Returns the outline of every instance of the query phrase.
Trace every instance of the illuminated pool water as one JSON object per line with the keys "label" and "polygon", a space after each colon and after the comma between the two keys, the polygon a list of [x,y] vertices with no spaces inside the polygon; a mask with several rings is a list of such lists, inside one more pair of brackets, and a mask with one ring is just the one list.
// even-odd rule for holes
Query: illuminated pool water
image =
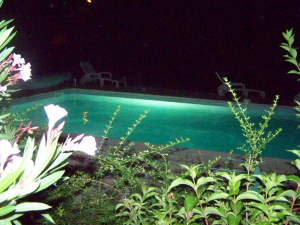
{"label": "illuminated pool water", "polygon": [[[68,111],[68,117],[65,118],[66,123],[64,128],[64,132],[71,133],[84,133],[88,135],[101,136],[115,110],[121,105],[121,108],[108,135],[109,138],[118,139],[126,134],[127,128],[132,126],[135,121],[145,110],[150,109],[148,115],[136,129],[128,140],[139,142],[147,142],[157,144],[165,144],[183,136],[192,139],[188,142],[184,143],[178,146],[188,148],[228,152],[233,149],[236,154],[241,152],[235,148],[242,146],[245,142],[245,139],[241,132],[239,124],[225,102],[177,98],[130,94],[123,94],[112,92],[92,91],[73,89],[64,91],[55,92],[27,98],[14,100],[12,105],[9,111],[15,112],[19,112],[38,103],[44,105],[51,104],[57,104],[64,108]],[[295,112],[291,107],[278,107],[269,125],[268,130],[274,130],[280,126],[283,130],[277,137],[268,144],[263,152],[263,156],[291,159],[294,155],[286,152],[287,149],[295,149],[300,142],[300,132],[297,128],[299,121],[296,121]],[[42,106],[25,116],[31,120],[33,125],[42,125],[46,123],[47,119]],[[264,106],[251,104],[247,113],[255,123],[262,122],[261,117],[268,108]]]}

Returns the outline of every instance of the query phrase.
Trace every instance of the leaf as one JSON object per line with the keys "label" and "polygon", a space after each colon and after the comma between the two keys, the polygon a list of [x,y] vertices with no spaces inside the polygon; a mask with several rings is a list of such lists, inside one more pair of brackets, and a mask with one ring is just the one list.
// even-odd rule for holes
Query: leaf
{"label": "leaf", "polygon": [[285,43],[283,43],[279,46],[282,48],[287,51],[290,51],[290,47]]}
{"label": "leaf", "polygon": [[1,225],[4,224],[5,225],[10,222],[22,216],[24,214],[22,213],[16,213],[18,214],[13,214],[13,215],[8,217],[4,219],[1,219],[0,222]]}
{"label": "leaf", "polygon": [[300,224],[300,217],[295,215],[294,216],[290,216],[286,217],[289,222],[294,222]]}
{"label": "leaf", "polygon": [[221,210],[218,208],[210,207],[206,207],[204,210],[204,211],[206,215],[207,217],[207,215],[211,215],[211,214],[220,216],[225,218],[226,216],[223,210]]}
{"label": "leaf", "polygon": [[15,207],[16,206],[7,206],[0,208],[0,217],[4,216],[4,215],[8,214],[13,211],[14,211]]}
{"label": "leaf", "polygon": [[295,166],[299,169],[297,170],[300,170],[300,160],[298,159],[297,159],[293,162],[295,162]]}
{"label": "leaf", "polygon": [[15,182],[20,175],[22,171],[22,168],[20,167],[18,168],[14,171],[12,172],[7,176],[0,180],[0,193],[1,193],[5,190],[14,182]]}
{"label": "leaf", "polygon": [[[7,21],[3,20],[0,22],[0,29],[7,25],[13,21],[13,19],[11,19]],[[0,6],[1,8],[1,4]],[[1,2],[2,2],[2,1],[1,0]]]}
{"label": "leaf", "polygon": [[268,207],[263,204],[259,203],[253,203],[252,205],[258,209],[258,210],[263,211],[267,216],[268,214]]}
{"label": "leaf", "polygon": [[8,29],[5,27],[0,31],[0,51],[4,46],[3,44],[9,36],[12,31],[14,28],[15,27],[12,27]]}
{"label": "leaf", "polygon": [[27,185],[23,188],[19,190],[20,192],[18,194],[17,198],[20,198],[32,193],[39,187],[40,183],[39,181],[37,182],[32,182]]}
{"label": "leaf", "polygon": [[298,64],[296,60],[292,58],[284,60],[288,62],[289,62],[297,66],[298,66]]}
{"label": "leaf", "polygon": [[221,176],[225,178],[229,181],[231,181],[231,177],[228,173],[224,172],[217,172],[217,175]]}
{"label": "leaf", "polygon": [[231,225],[239,225],[239,223],[241,219],[241,215],[235,216],[236,215],[231,212],[230,211],[227,215],[228,219],[228,224]]}
{"label": "leaf", "polygon": [[22,225],[22,223],[18,220],[13,220],[12,222],[16,225]]}
{"label": "leaf", "polygon": [[228,198],[229,194],[227,193],[222,192],[220,193],[215,192],[215,193],[212,194],[208,197],[207,202],[219,199],[224,199]]}
{"label": "leaf", "polygon": [[65,171],[64,170],[62,171],[58,171],[40,180],[40,185],[37,190],[36,189],[34,193],[36,193],[43,190],[56,182],[62,177]]}
{"label": "leaf", "polygon": [[294,199],[296,198],[296,194],[295,191],[291,190],[287,190],[283,192],[276,196],[276,201],[277,199],[278,198],[282,196],[289,197],[290,197]]}
{"label": "leaf", "polygon": [[47,172],[54,168],[60,164],[64,161],[73,154],[71,153],[60,153],[58,156],[51,165],[46,171]]}
{"label": "leaf", "polygon": [[195,196],[191,194],[187,193],[185,196],[184,204],[185,210],[186,213],[189,214],[195,206],[197,204],[198,200],[199,199]]}
{"label": "leaf", "polygon": [[16,32],[15,32],[9,36],[2,45],[1,47],[0,45],[0,50],[4,48],[12,39],[16,34]]}
{"label": "leaf", "polygon": [[45,210],[51,208],[52,208],[52,207],[48,205],[43,203],[33,202],[23,202],[25,203],[21,203],[15,206],[15,210],[17,213],[21,212],[36,211]]}
{"label": "leaf", "polygon": [[41,214],[42,216],[52,223],[55,224],[55,223],[52,218],[49,214]]}
{"label": "leaf", "polygon": [[131,198],[135,197],[139,199],[140,202],[142,202],[142,198],[143,199],[141,195],[136,193],[135,193],[130,196]]}
{"label": "leaf", "polygon": [[300,72],[295,70],[290,70],[290,72],[289,70],[287,74],[300,74]]}
{"label": "leaf", "polygon": [[201,197],[204,192],[207,188],[206,186],[202,186],[200,189],[198,187],[197,191],[198,195],[197,196]]}
{"label": "leaf", "polygon": [[[5,49],[1,51],[0,56],[0,61],[2,61],[13,51],[14,47],[8,47],[10,48],[5,48]],[[1,82],[3,81],[2,77],[1,80],[0,78]]]}
{"label": "leaf", "polygon": [[[300,158],[300,150],[286,150],[295,154]],[[300,105],[299,102],[298,104]]]}
{"label": "leaf", "polygon": [[263,196],[262,196],[256,192],[252,191],[246,191],[248,192],[241,193],[241,194],[237,196],[236,201],[236,202],[242,200],[246,199],[251,200],[258,201],[262,203],[263,203],[264,199]]}
{"label": "leaf", "polygon": [[215,182],[214,178],[210,177],[202,177],[198,179],[196,185],[196,189],[200,188],[198,187],[205,184],[209,182]]}
{"label": "leaf", "polygon": [[194,185],[190,180],[179,178],[177,178],[177,179],[173,181],[169,187],[168,192],[174,187],[181,185],[187,185],[191,187],[195,190],[195,186]]}

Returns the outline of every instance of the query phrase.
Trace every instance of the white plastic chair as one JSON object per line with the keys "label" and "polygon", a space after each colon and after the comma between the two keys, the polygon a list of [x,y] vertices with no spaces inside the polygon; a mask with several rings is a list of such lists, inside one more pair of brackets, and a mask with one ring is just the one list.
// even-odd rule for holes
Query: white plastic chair
{"label": "white plastic chair", "polygon": [[122,83],[124,83],[125,88],[126,86],[126,78],[122,80],[116,80],[112,79],[112,75],[111,72],[101,72],[97,73],[92,66],[89,61],[84,61],[79,63],[85,73],[85,75],[81,78],[80,83],[82,85],[86,83],[86,82],[90,82],[95,80],[99,80],[101,88],[102,87],[104,86],[104,81],[108,81],[112,83],[110,84],[115,84],[117,89],[118,87],[119,89],[119,84]]}
{"label": "white plastic chair", "polygon": [[[230,82],[231,86],[234,87],[234,86],[239,87],[242,89],[245,89],[245,84],[238,82]],[[219,76],[218,72],[215,72],[217,76],[222,83],[226,85],[225,81]]]}
{"label": "white plastic chair", "polygon": [[[260,94],[260,97],[265,98],[265,93],[266,92],[252,89],[247,89],[245,86],[245,84],[238,82],[230,82],[231,85],[235,91],[242,91],[242,93],[247,99],[249,92],[256,92]],[[229,90],[229,88],[225,82],[219,75],[217,72],[215,72],[217,76],[219,79],[223,84],[218,87],[218,93],[222,98]],[[234,88],[234,87],[238,87],[239,88]]]}

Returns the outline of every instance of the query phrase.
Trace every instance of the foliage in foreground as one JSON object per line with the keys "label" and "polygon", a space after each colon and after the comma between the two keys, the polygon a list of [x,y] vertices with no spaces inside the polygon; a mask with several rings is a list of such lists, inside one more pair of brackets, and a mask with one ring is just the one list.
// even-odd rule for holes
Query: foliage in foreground
{"label": "foliage in foreground", "polygon": [[[218,158],[199,165],[180,165],[185,172],[178,174],[172,173],[164,152],[165,146],[156,147],[146,144],[147,149],[138,153],[131,152],[132,142],[126,143],[127,138],[146,115],[147,111],[140,117],[117,146],[110,149],[106,155],[100,154],[94,163],[90,164],[90,168],[87,172],[85,167],[81,172],[78,168],[74,168],[73,175],[66,183],[50,189],[45,201],[56,202],[57,207],[51,212],[58,224],[82,223],[97,224],[223,224],[233,225],[238,224],[300,224],[300,218],[298,213],[300,178],[295,175],[260,174],[256,169],[262,161],[261,154],[267,143],[271,141],[281,130],[265,133],[277,104],[278,96],[274,99],[274,104],[263,118],[263,122],[256,126],[250,122],[250,118],[246,116],[246,110],[239,102],[228,81],[227,82],[236,104],[228,103],[234,115],[240,123],[243,133],[246,139],[245,145],[238,148],[244,152],[245,162],[240,165],[244,169],[244,173],[238,173],[229,170],[217,171],[211,168]],[[292,163],[300,171],[300,150],[289,150],[299,157]],[[104,131],[103,142],[106,138],[109,130],[119,110],[118,108],[109,122],[108,129]],[[290,30],[284,36],[291,48],[292,41],[288,39],[293,37]],[[292,57],[296,60],[295,50],[285,49],[293,52]],[[145,184],[145,177],[153,182]],[[156,160],[153,155],[159,155],[161,160]],[[170,144],[171,145],[187,140],[183,139]],[[82,220],[78,217],[80,213]]]}

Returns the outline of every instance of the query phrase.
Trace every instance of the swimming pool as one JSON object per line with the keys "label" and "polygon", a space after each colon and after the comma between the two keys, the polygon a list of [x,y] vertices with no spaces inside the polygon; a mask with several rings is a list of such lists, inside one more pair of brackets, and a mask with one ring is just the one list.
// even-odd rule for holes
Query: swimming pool
{"label": "swimming pool", "polygon": [[[150,109],[148,115],[136,129],[130,137],[129,140],[137,142],[147,142],[155,144],[165,144],[178,138],[190,138],[190,141],[179,145],[181,147],[217,151],[228,152],[233,149],[235,153],[242,153],[235,148],[242,146],[245,142],[245,139],[241,132],[240,126],[226,102],[157,96],[100,91],[96,91],[75,89],[70,89],[62,91],[49,93],[31,97],[13,100],[10,111],[15,112],[19,112],[38,103],[44,105],[51,104],[57,104],[64,108],[68,111],[68,117],[63,118],[66,122],[63,132],[72,133],[84,133],[88,135],[101,136],[115,110],[121,105],[121,108],[113,124],[113,128],[109,132],[108,137],[114,139],[118,139],[126,134],[127,128],[132,126],[135,121],[145,110]],[[294,158],[294,155],[285,151],[288,149],[295,149],[300,142],[298,137],[300,137],[300,131],[297,127],[299,123],[296,119],[294,109],[289,107],[277,107],[273,118],[269,124],[268,130],[274,130],[280,127],[284,130],[279,135],[268,144],[263,152],[263,156],[290,159]],[[264,110],[268,110],[268,106],[260,105],[250,104],[247,113],[255,123],[262,122],[261,116],[264,114]],[[47,118],[42,107],[39,108],[29,113],[26,117],[32,120],[32,125],[41,125],[47,123]]]}

